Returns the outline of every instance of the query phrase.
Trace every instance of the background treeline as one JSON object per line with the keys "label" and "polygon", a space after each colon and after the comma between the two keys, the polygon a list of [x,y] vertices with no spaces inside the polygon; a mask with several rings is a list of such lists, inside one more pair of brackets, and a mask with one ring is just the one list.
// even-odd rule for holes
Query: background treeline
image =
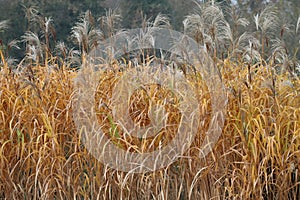
{"label": "background treeline", "polygon": [[[0,3],[0,21],[8,20],[8,30],[4,31],[0,29],[0,43],[3,47],[13,40],[20,40],[21,36],[27,31],[38,32],[39,28],[33,26],[30,20],[31,15],[36,14],[43,18],[45,17],[50,18],[53,26],[53,37],[54,41],[62,41],[69,46],[72,45],[71,33],[71,29],[76,23],[83,12],[90,10],[96,20],[101,16],[105,16],[105,14],[109,8],[116,9],[122,17],[121,28],[131,28],[140,27],[144,18],[153,18],[160,13],[167,15],[169,18],[173,29],[183,31],[183,21],[187,15],[193,13],[196,6],[194,2],[190,0],[100,0],[54,0],[50,1],[24,0],[20,1],[10,0],[2,0]],[[296,23],[299,15],[300,8],[297,0],[286,1],[282,0],[217,0],[216,3],[220,3],[228,12],[224,12],[229,22],[232,18],[230,9],[233,4],[237,13],[251,21],[257,13],[261,12],[266,5],[271,4],[276,6],[281,14],[280,18],[287,23]],[[11,56],[19,59],[23,57],[25,47],[19,44],[20,50],[13,49],[10,53]],[[294,38],[286,40],[287,45],[293,49],[295,46],[299,45],[299,41],[294,41]],[[246,27],[252,32],[255,28],[255,24],[253,23]],[[211,0],[198,0],[198,2],[208,2]]]}

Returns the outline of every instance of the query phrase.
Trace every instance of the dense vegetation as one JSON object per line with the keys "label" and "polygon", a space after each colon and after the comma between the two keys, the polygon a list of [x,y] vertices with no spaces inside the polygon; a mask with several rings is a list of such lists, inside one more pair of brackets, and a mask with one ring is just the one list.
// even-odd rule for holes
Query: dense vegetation
{"label": "dense vegetation", "polygon": [[[156,16],[159,12],[168,16],[173,29],[183,31],[183,26],[182,22],[186,15],[194,12],[195,6],[193,1],[177,0],[157,0],[153,1],[147,0],[101,0],[95,1],[91,0],[73,1],[68,0],[64,1],[58,0],[48,1],[24,0],[20,1],[14,0],[2,0],[0,3],[0,21],[8,20],[9,27],[8,31],[4,32],[0,31],[0,39],[4,45],[8,45],[13,40],[19,40],[25,31],[30,30],[38,34],[38,30],[29,19],[35,15],[40,16],[42,21],[44,17],[51,18],[53,21],[52,25],[55,29],[54,38],[56,42],[62,41],[69,47],[73,46],[70,36],[71,27],[74,26],[80,15],[87,10],[90,10],[95,19],[94,23],[98,24],[97,19],[105,14],[109,8],[117,9],[122,16],[121,26],[124,28],[133,28],[140,27],[143,17],[149,18]],[[231,2],[235,2],[236,8],[235,12],[250,20],[255,15],[261,11],[268,2],[277,6],[282,24],[296,22],[300,13],[300,9],[297,0],[284,1],[284,0],[265,0],[260,1],[254,0],[237,0],[233,1],[227,0],[215,0],[215,2],[220,2],[223,7],[224,14],[228,22],[234,19],[230,10]],[[10,55],[15,58],[20,59],[24,56],[24,46],[19,43],[21,50],[12,49]],[[299,43],[288,37],[285,41],[288,47],[295,46]],[[255,30],[255,24],[251,23],[246,29],[253,31]],[[291,27],[281,27],[289,29]],[[32,9],[35,8],[36,12]]]}
{"label": "dense vegetation", "polygon": [[[187,15],[177,15],[180,11],[179,7],[166,10],[168,15],[158,14],[159,9],[157,1],[153,1],[153,7],[146,7],[133,0],[128,6],[137,6],[135,14],[130,15],[124,10],[131,9],[120,3],[119,9],[105,10],[102,1],[42,1],[39,8],[29,5],[25,5],[26,17],[19,21],[18,29],[14,30],[14,22],[0,21],[0,31],[2,39],[0,56],[0,198],[13,199],[220,199],[300,199],[300,178],[299,174],[300,160],[300,67],[298,50],[300,34],[300,16],[292,0],[289,5],[281,1],[271,5],[263,5],[260,10],[250,1],[237,1],[237,6],[232,6],[228,3],[195,3]],[[85,63],[88,53],[106,38],[114,35],[130,25],[144,28],[155,27],[175,27],[181,18],[182,32],[194,38],[214,63],[225,86],[228,99],[225,123],[222,134],[212,152],[205,158],[199,157],[203,136],[209,125],[211,114],[211,99],[207,88],[198,71],[184,61],[180,61],[177,68],[190,83],[201,104],[199,110],[201,126],[192,145],[186,155],[164,169],[149,173],[136,174],[128,172],[122,172],[109,168],[90,155],[82,143],[81,138],[73,118],[73,113],[76,90],[73,79],[78,76],[78,67]],[[162,60],[163,56],[147,55],[143,52],[133,52],[139,56],[144,56],[143,62],[132,62],[132,60],[104,60],[103,64],[108,68],[99,71],[100,81],[97,89],[96,102],[98,123],[102,125],[104,132],[123,149],[132,149],[143,151],[158,147],[161,141],[168,143],[173,136],[174,130],[165,128],[153,142],[132,137],[125,137],[119,124],[111,119],[112,106],[109,100],[116,82],[129,70],[154,64],[156,60]],[[129,99],[130,109],[137,113],[132,115],[136,123],[148,123],[149,94],[153,102],[159,103],[168,96],[164,88],[149,87],[148,91],[138,90],[134,94],[135,98]],[[168,124],[180,124],[180,115],[176,109],[178,102],[164,105],[169,108]],[[63,3],[69,10],[74,9],[73,15],[54,11],[62,8]],[[138,19],[139,9],[145,9],[152,18],[142,17]],[[11,8],[22,9],[20,4],[9,0]],[[81,12],[87,5],[96,10]],[[166,8],[175,6],[168,1],[160,1],[165,3]],[[21,56],[19,60],[12,59],[11,55]],[[45,14],[53,12],[53,20]],[[141,37],[147,39],[147,30]],[[16,36],[16,40],[11,40],[10,35]],[[168,68],[166,59],[163,65]],[[61,41],[67,37],[69,41]],[[60,18],[67,20],[62,22]]]}

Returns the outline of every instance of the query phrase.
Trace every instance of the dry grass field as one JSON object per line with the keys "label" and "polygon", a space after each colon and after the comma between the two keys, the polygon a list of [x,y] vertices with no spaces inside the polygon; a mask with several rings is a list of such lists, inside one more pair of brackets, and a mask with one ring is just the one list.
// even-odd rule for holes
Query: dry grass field
{"label": "dry grass field", "polygon": [[[0,199],[183,199],[300,199],[300,78],[285,65],[279,63],[277,58],[279,53],[283,54],[279,48],[268,57],[267,46],[261,45],[255,50],[255,42],[263,41],[268,29],[262,19],[262,28],[266,28],[257,39],[253,36],[243,34],[226,49],[227,57],[222,59],[223,54],[216,47],[222,46],[219,39],[211,37],[211,43],[204,42],[220,73],[220,77],[225,87],[228,100],[225,123],[221,135],[212,152],[204,158],[199,157],[203,137],[209,125],[211,114],[211,99],[207,88],[197,72],[186,72],[185,76],[198,98],[199,102],[200,125],[194,141],[184,156],[165,168],[153,172],[141,173],[122,172],[110,168],[93,157],[84,146],[73,119],[74,99],[75,95],[74,80],[78,75],[78,69],[71,68],[70,58],[80,63],[84,62],[84,54],[93,44],[93,39],[96,33],[90,30],[85,36],[83,24],[87,19],[83,17],[72,31],[81,33],[82,37],[77,36],[80,56],[76,57],[71,51],[59,56],[50,51],[49,35],[40,41],[41,52],[35,58],[29,49],[25,60],[16,66],[9,61],[6,51],[0,50],[1,59],[0,66]],[[153,85],[149,85],[142,90],[137,90],[130,99],[129,113],[134,122],[143,126],[149,124],[150,100],[160,105],[167,98],[173,101],[164,104],[169,114],[167,122],[170,126],[166,127],[153,139],[142,139],[126,136],[112,118],[110,100],[115,84],[129,67],[123,64],[115,62],[114,67],[99,74],[100,80],[95,98],[98,122],[103,128],[103,132],[120,148],[132,151],[147,151],[161,144],[165,145],[173,138],[180,121],[180,113],[177,108],[179,99],[170,96],[168,89]],[[198,15],[191,15],[186,19],[187,30],[194,30],[194,21]],[[27,33],[23,39],[26,44],[38,47],[38,43]],[[253,43],[253,51],[241,45],[245,39]],[[215,27],[225,26],[220,14]],[[207,6],[206,9],[221,12],[217,6]],[[165,23],[166,18],[160,18],[160,24]],[[211,16],[204,17],[198,14],[209,21]],[[203,38],[199,35],[199,44]],[[64,48],[60,43],[58,47]],[[224,31],[224,27],[218,31]]]}

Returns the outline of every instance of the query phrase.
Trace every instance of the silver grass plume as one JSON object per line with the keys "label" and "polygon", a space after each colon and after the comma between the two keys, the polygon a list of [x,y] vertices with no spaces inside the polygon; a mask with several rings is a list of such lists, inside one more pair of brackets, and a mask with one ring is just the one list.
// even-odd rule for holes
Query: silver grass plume
{"label": "silver grass plume", "polygon": [[121,26],[122,18],[123,17],[119,14],[117,9],[108,9],[106,12],[105,16],[98,18],[98,22],[100,23],[100,27],[102,31],[105,38],[110,37],[111,37],[117,33]]}
{"label": "silver grass plume", "polygon": [[79,20],[72,29],[71,33],[73,38],[75,39],[79,46],[79,48],[82,53],[86,53],[90,51],[93,47],[97,46],[99,42],[102,38],[102,33],[103,32],[98,29],[96,29],[93,20],[92,16],[90,11],[86,11],[80,18]]}
{"label": "silver grass plume", "polygon": [[0,33],[6,31],[9,27],[9,21],[7,20],[2,20],[4,21],[0,21]]}

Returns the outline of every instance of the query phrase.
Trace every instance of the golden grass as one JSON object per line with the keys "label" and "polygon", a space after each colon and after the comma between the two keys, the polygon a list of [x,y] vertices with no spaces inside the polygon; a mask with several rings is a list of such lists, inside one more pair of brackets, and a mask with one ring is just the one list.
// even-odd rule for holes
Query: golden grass
{"label": "golden grass", "polygon": [[[213,151],[204,159],[199,158],[199,148],[208,125],[211,112],[209,94],[203,83],[193,76],[187,79],[195,86],[201,105],[199,109],[202,123],[194,142],[186,156],[164,169],[152,173],[134,174],[116,171],[105,166],[90,155],[82,143],[72,118],[73,99],[74,93],[73,80],[78,74],[64,66],[58,66],[49,71],[50,67],[30,66],[18,74],[12,72],[6,64],[2,55],[3,64],[0,69],[0,198],[15,199],[181,199],[298,199],[300,195],[299,177],[300,157],[300,80],[290,78],[288,74],[273,75],[267,66],[253,67],[248,68],[226,60],[220,64],[222,78],[226,86],[229,100],[223,132]],[[99,123],[103,125],[104,132],[123,148],[134,147],[138,150],[155,148],[162,139],[166,144],[173,136],[176,126],[161,131],[154,142],[124,136],[121,129],[110,120],[110,109],[109,99],[116,81],[122,76],[122,72],[110,72],[102,74],[96,99],[101,98],[107,107],[101,107],[97,110]],[[158,96],[165,97],[169,95],[166,89],[153,85],[132,95],[130,111],[133,120],[144,125],[150,123],[147,108],[149,108],[149,98],[158,104],[162,102]],[[166,105],[171,114],[168,123],[177,125],[179,117],[175,98],[172,104]]]}

